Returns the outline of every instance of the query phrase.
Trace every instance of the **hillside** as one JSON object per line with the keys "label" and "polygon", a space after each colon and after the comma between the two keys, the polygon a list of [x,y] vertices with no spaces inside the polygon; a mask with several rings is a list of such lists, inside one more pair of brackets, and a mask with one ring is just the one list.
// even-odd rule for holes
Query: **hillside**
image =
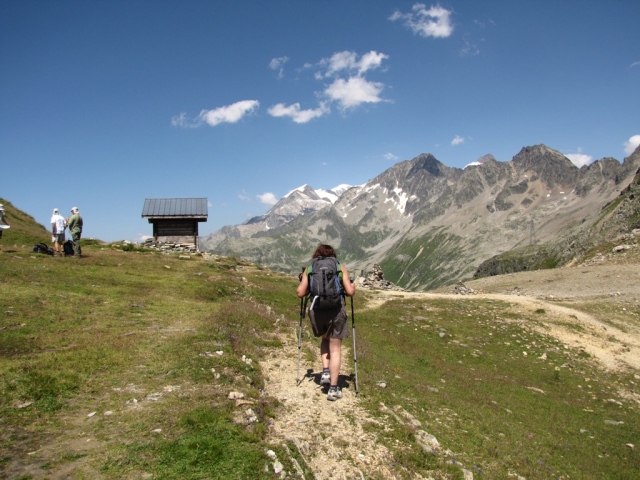
{"label": "hillside", "polygon": [[46,242],[49,244],[51,239],[50,230],[50,226],[47,228],[40,224],[36,223],[33,217],[17,208],[8,200],[0,198],[0,204],[4,205],[7,222],[11,227],[4,232],[0,243],[5,249],[20,246],[32,246],[41,242]]}
{"label": "hillside", "polygon": [[[482,263],[502,253],[529,246],[571,244],[567,239],[581,236],[599,221],[602,208],[609,204],[630,184],[640,164],[640,152],[636,152],[621,163],[611,158],[602,159],[579,169],[559,152],[543,145],[524,148],[508,162],[500,162],[488,154],[464,169],[447,167],[431,154],[421,155],[412,160],[400,162],[362,186],[347,190],[331,206],[303,215],[297,215],[275,228],[246,234],[228,235],[221,231],[210,251],[222,255],[237,256],[280,271],[294,273],[308,260],[309,253],[321,241],[337,248],[341,258],[353,272],[368,271],[376,263],[381,265],[388,279],[402,287],[414,290],[434,288],[471,277]],[[561,251],[553,266],[572,259]]]}
{"label": "hillside", "polygon": [[559,269],[489,277],[467,283],[477,293],[456,296],[452,285],[435,292],[411,293],[360,290],[355,296],[356,371],[351,338],[344,343],[341,382],[345,397],[329,403],[319,381],[317,346],[305,318],[298,366],[299,301],[294,294],[296,278],[227,257],[166,255],[142,248],[88,243],[84,259],[58,258],[34,254],[29,247],[1,247],[0,384],[0,477],[5,478],[60,479],[181,478],[431,478],[436,479],[511,478],[632,478],[640,467],[637,451],[640,434],[640,287],[639,250],[613,251],[610,245],[601,245],[580,265]]}

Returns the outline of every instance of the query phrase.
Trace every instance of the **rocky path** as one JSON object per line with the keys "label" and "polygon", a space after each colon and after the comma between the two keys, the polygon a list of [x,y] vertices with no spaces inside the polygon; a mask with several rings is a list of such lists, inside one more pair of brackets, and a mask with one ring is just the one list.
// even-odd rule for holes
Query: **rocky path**
{"label": "rocky path", "polygon": [[[261,363],[266,379],[266,393],[280,400],[285,407],[271,429],[271,439],[273,443],[293,442],[317,479],[336,479],[369,478],[374,474],[386,478],[393,478],[385,467],[390,456],[386,448],[376,442],[375,434],[364,432],[363,424],[376,421],[362,408],[356,395],[354,382],[349,381],[349,387],[343,389],[344,397],[336,402],[327,402],[326,395],[319,383],[319,359],[314,363],[305,362],[303,353],[300,369],[302,381],[296,382],[298,352],[296,331],[292,331],[290,335],[282,339],[284,350],[279,349]],[[343,372],[351,372],[352,352],[346,341],[343,347]]]}

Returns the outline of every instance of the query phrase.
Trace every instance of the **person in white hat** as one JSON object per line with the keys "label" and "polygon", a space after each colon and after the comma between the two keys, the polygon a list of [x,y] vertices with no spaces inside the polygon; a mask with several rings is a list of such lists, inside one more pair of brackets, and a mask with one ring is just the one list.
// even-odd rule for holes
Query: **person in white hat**
{"label": "person in white hat", "polygon": [[72,207],[71,211],[72,215],[67,221],[70,233],[72,238],[74,251],[74,255],[79,258],[81,255],[81,249],[80,242],[83,226],[83,220],[79,212],[78,207]]}
{"label": "person in white hat", "polygon": [[64,217],[60,214],[58,209],[54,207],[53,212],[51,219],[52,235],[52,239],[54,243],[54,255],[63,256],[64,254],[63,247],[65,240],[65,230],[67,223]]}
{"label": "person in white hat", "polygon": [[[6,222],[4,206],[1,204],[0,205],[0,225],[6,225],[7,229],[9,226],[10,225]],[[0,228],[0,239],[2,238],[3,230],[4,229]]]}

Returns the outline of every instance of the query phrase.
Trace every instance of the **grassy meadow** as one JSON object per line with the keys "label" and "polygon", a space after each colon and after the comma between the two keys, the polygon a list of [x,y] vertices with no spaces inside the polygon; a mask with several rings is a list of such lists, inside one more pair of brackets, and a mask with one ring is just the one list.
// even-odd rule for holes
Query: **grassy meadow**
{"label": "grassy meadow", "polygon": [[[0,478],[155,479],[276,478],[267,450],[273,450],[292,479],[296,469],[285,446],[267,444],[268,426],[283,406],[263,393],[264,380],[258,360],[281,347],[280,338],[297,330],[300,303],[293,293],[298,280],[233,258],[183,258],[138,248],[87,240],[83,247],[84,258],[55,258],[31,252],[32,244],[47,240],[46,230],[35,225],[18,240],[15,215],[0,251]],[[636,404],[619,395],[621,390],[638,393],[637,377],[630,373],[608,374],[594,368],[587,355],[533,332],[531,325],[544,321],[545,310],[527,311],[514,305],[477,299],[425,301],[402,297],[373,310],[364,307],[373,293],[359,292],[355,299],[360,402],[374,416],[394,427],[383,429],[377,421],[366,425],[392,453],[390,468],[400,478],[462,478],[461,465],[476,478],[496,479],[518,474],[527,479],[632,479],[640,473],[640,418]],[[381,405],[406,411],[440,442],[442,452],[426,453],[418,444],[415,425],[395,421]],[[302,457],[293,453],[308,478],[313,478]],[[316,342],[305,338],[305,352],[316,350]],[[352,366],[349,360],[342,372],[348,375]]]}
{"label": "grassy meadow", "polygon": [[[544,321],[545,310],[524,311],[521,307],[499,302],[466,298],[462,300],[414,301],[396,301],[377,311],[362,315],[365,325],[358,348],[358,362],[362,377],[374,395],[366,397],[372,411],[380,401],[388,405],[401,405],[449,450],[448,463],[464,465],[477,478],[506,478],[516,474],[528,479],[632,479],[640,474],[640,458],[636,450],[640,436],[640,419],[637,402],[621,397],[620,390],[638,393],[638,376],[628,372],[615,375],[595,369],[587,353],[568,348],[554,339],[534,332],[532,326]],[[424,455],[415,444],[411,427],[402,433],[396,431],[389,434],[388,442],[404,435],[411,447],[397,451],[398,458],[415,471],[440,469],[443,458]],[[383,381],[387,388],[374,388]]]}

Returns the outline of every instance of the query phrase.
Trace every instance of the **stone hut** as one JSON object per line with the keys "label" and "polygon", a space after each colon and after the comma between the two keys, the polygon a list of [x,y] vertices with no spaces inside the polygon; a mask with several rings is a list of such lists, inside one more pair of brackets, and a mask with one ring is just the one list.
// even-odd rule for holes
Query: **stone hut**
{"label": "stone hut", "polygon": [[208,214],[208,203],[207,198],[168,198],[164,199],[145,199],[141,218],[147,218],[149,223],[153,224],[153,237],[155,243],[193,244],[198,250],[198,222],[207,222]]}

